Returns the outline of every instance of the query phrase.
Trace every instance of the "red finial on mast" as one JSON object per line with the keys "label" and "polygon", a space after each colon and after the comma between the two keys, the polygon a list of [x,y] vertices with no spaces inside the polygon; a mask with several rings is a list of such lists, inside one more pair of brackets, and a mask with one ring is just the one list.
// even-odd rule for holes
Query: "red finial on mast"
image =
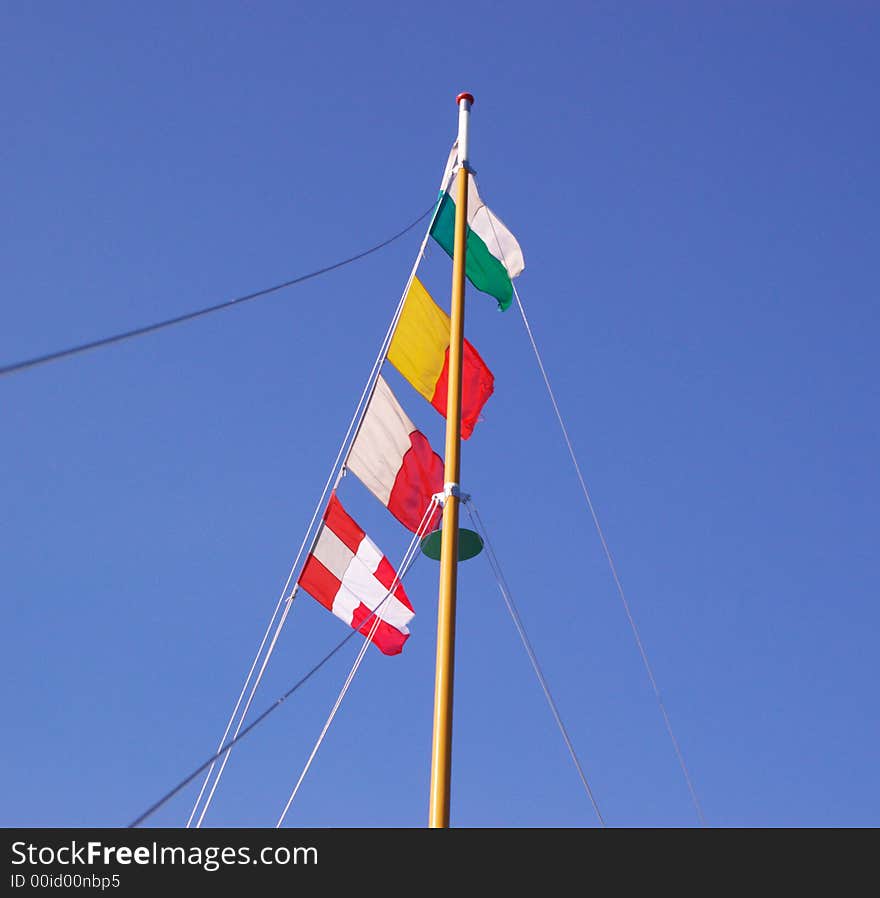
{"label": "red finial on mast", "polygon": [[467,100],[470,105],[474,105],[474,99],[473,95],[467,92],[464,92],[459,94],[456,98],[456,103],[460,104],[462,100]]}

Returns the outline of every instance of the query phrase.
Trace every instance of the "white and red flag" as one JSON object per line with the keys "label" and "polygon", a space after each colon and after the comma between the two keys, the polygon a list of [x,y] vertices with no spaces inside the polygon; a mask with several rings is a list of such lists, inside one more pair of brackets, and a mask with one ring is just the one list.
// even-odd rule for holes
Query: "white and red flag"
{"label": "white and red flag", "polygon": [[[444,466],[441,457],[433,451],[427,439],[415,426],[403,410],[384,378],[379,375],[376,387],[345,464],[400,522],[413,532],[418,532],[433,495],[444,490]],[[428,532],[436,527],[440,514],[438,509],[422,526],[422,532]]]}
{"label": "white and red flag", "polygon": [[366,636],[379,618],[372,640],[385,655],[399,654],[409,634],[407,625],[415,614],[401,584],[396,582],[397,574],[389,561],[344,509],[334,493],[330,498],[316,543],[304,566],[298,581],[299,585],[335,615]]}

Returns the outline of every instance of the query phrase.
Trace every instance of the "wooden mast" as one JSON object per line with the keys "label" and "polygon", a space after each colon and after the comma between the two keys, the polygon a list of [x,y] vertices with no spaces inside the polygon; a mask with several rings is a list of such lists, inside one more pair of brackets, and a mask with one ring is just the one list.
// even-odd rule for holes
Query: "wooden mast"
{"label": "wooden mast", "polygon": [[470,108],[474,101],[473,95],[462,93],[456,99],[459,111],[458,156],[459,169],[457,173],[450,331],[448,393],[446,417],[445,466],[445,500],[442,523],[437,642],[429,814],[429,828],[449,827],[455,624],[459,526],[461,415],[461,381],[464,323],[465,271],[468,189],[468,128]]}

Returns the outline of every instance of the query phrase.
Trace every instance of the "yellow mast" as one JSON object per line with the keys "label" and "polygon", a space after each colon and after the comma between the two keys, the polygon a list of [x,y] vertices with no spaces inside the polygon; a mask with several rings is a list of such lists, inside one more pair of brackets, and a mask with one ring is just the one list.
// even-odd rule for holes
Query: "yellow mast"
{"label": "yellow mast", "polygon": [[456,99],[459,109],[458,160],[460,167],[457,173],[450,331],[448,394],[446,417],[445,466],[445,501],[442,523],[437,643],[429,815],[429,828],[445,828],[449,827],[456,597],[458,552],[462,353],[463,349],[468,183],[468,132],[469,112],[475,98],[463,92]]}

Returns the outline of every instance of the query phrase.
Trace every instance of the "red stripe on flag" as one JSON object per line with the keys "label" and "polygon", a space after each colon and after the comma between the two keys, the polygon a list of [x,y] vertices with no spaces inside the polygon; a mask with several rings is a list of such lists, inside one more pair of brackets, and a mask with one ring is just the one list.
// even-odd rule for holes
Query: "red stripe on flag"
{"label": "red stripe on flag", "polygon": [[[432,450],[426,437],[417,430],[410,432],[411,448],[405,453],[389,497],[388,509],[401,523],[413,532],[417,530],[433,494],[443,491],[444,473],[443,460]],[[440,513],[439,508],[427,524],[424,533],[436,528]]]}
{"label": "red stripe on flag", "polygon": [[[409,638],[409,634],[403,634],[385,621],[380,621],[371,641],[386,655],[395,655],[401,652],[405,641]],[[359,630],[362,635],[368,635],[376,619],[364,604],[360,602],[353,614],[352,627]]]}
{"label": "red stripe on flag", "polygon": [[[394,569],[384,554],[374,574],[375,578],[387,589],[390,589],[397,576]],[[415,612],[406,594],[403,589],[402,583],[398,580],[397,585],[392,594],[404,605],[410,610]]]}
{"label": "red stripe on flag", "polygon": [[[461,435],[462,439],[469,439],[485,403],[494,391],[494,376],[471,343],[465,338],[463,347],[462,370],[462,390]],[[447,346],[443,368],[436,382],[431,404],[441,415],[446,416],[448,400],[449,349]]]}
{"label": "red stripe on flag", "polygon": [[365,533],[353,519],[346,512],[333,492],[323,518],[327,526],[353,553],[357,555],[358,547],[364,538]]}
{"label": "red stripe on flag", "polygon": [[332,611],[333,602],[341,586],[341,581],[317,559],[313,555],[309,555],[298,581],[299,585],[329,610]]}

